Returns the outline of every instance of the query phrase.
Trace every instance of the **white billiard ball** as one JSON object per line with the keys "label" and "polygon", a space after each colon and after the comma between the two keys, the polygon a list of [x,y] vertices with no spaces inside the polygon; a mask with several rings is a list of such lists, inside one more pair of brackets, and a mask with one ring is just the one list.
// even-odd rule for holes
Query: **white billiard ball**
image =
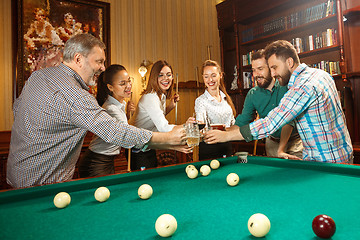
{"label": "white billiard ball", "polygon": [[108,188],[104,187],[100,187],[95,191],[94,195],[95,199],[100,202],[104,202],[107,201],[110,196],[110,192]]}
{"label": "white billiard ball", "polygon": [[192,168],[188,170],[187,175],[190,179],[193,179],[197,177],[198,175],[198,170],[196,168]]}
{"label": "white billiard ball", "polygon": [[220,162],[216,159],[212,160],[210,163],[210,167],[213,169],[218,169],[220,166]]}
{"label": "white billiard ball", "polygon": [[164,214],[160,216],[159,216],[157,220],[156,219],[155,227],[156,231],[160,236],[165,237],[169,237],[173,235],[177,229],[177,223],[176,218],[169,214]]}
{"label": "white billiard ball", "polygon": [[187,165],[187,167],[185,169],[186,173],[188,173],[189,169],[196,168],[194,165]]}
{"label": "white billiard ball", "polygon": [[269,220],[265,215],[260,213],[256,213],[249,218],[248,223],[248,227],[249,231],[253,236],[258,237],[264,237],[270,230],[271,225]]}
{"label": "white billiard ball", "polygon": [[200,169],[200,173],[204,176],[208,176],[210,174],[211,170],[211,168],[207,165],[203,165]]}
{"label": "white billiard ball", "polygon": [[235,173],[231,173],[227,176],[226,180],[228,184],[228,185],[232,186],[236,186],[239,182],[239,176]]}
{"label": "white billiard ball", "polygon": [[153,191],[152,187],[148,184],[145,184],[141,185],[138,189],[138,196],[142,199],[148,199],[152,196],[153,192]]}
{"label": "white billiard ball", "polygon": [[67,207],[70,203],[71,202],[71,198],[69,194],[65,192],[60,192],[55,196],[53,201],[55,206],[58,208],[63,208]]}

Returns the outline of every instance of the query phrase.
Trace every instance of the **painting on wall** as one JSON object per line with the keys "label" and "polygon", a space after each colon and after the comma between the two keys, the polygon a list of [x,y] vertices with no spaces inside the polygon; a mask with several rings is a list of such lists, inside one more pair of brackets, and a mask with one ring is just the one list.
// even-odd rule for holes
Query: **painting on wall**
{"label": "painting on wall", "polygon": [[106,46],[107,63],[110,63],[110,21],[109,17],[110,13],[110,4],[103,2],[92,0],[19,0],[12,6],[15,8],[14,12],[17,12],[16,24],[17,28],[14,35],[17,40],[16,46],[15,81],[15,97],[19,96],[26,80],[28,79],[32,72],[44,68],[59,65],[62,61],[62,51],[67,40],[73,36],[80,33],[89,33],[102,40]]}

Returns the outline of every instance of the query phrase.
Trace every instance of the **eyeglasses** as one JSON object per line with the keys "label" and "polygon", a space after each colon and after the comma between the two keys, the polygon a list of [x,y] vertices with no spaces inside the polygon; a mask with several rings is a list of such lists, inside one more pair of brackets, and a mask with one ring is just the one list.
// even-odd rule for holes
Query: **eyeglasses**
{"label": "eyeglasses", "polygon": [[131,85],[132,85],[132,84],[134,80],[134,78],[133,77],[129,77],[128,80],[121,80],[119,83],[120,86],[125,86],[126,84]]}
{"label": "eyeglasses", "polygon": [[158,78],[172,79],[173,78],[173,74],[172,73],[168,73],[166,74],[160,73],[158,76]]}

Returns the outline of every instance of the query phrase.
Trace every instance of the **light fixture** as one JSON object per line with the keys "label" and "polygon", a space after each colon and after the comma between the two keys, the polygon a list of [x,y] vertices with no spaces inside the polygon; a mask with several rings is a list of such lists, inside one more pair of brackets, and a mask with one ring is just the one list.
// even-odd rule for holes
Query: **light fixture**
{"label": "light fixture", "polygon": [[143,60],[141,63],[139,68],[138,71],[141,76],[142,82],[142,87],[145,88],[146,82],[146,74],[148,70],[148,68],[151,64],[152,63],[148,60]]}
{"label": "light fixture", "polygon": [[142,78],[144,78],[147,72],[147,68],[143,65],[141,65],[138,70]]}

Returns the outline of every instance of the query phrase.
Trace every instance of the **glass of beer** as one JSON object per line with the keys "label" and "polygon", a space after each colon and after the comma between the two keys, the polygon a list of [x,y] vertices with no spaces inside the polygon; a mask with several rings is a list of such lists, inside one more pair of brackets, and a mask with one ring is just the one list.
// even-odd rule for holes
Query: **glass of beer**
{"label": "glass of beer", "polygon": [[197,123],[186,123],[184,126],[186,133],[187,140],[187,144],[189,147],[198,146],[199,144],[200,138],[200,134],[199,127]]}

